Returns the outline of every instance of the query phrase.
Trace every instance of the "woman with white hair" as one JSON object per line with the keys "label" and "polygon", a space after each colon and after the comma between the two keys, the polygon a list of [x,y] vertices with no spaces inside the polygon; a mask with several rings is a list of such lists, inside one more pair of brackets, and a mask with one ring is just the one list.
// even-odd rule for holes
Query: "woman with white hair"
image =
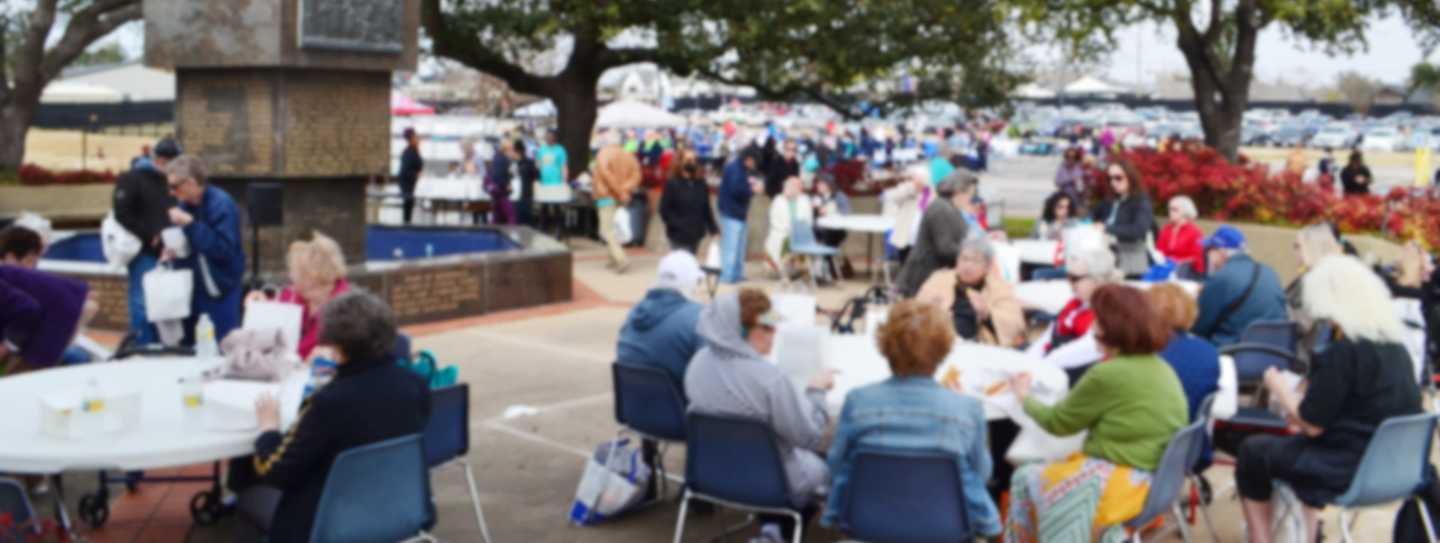
{"label": "woman with white hair", "polygon": [[885,191],[881,197],[883,215],[895,219],[895,225],[889,236],[889,242],[899,254],[898,260],[902,265],[908,258],[919,222],[922,199],[927,198],[931,190],[930,181],[931,174],[928,165],[916,164],[905,169],[904,179],[896,186]]}
{"label": "woman with white hair", "polygon": [[1190,197],[1183,195],[1172,197],[1168,204],[1168,223],[1162,228],[1156,241],[1156,249],[1178,267],[1187,265],[1198,274],[1203,274],[1205,270],[1205,262],[1203,244],[1204,234],[1194,222],[1198,215],[1196,206]]}
{"label": "woman with white hair", "polygon": [[994,261],[994,249],[985,237],[970,237],[962,243],[954,269],[941,269],[933,272],[920,288],[916,300],[933,304],[949,313],[957,335],[966,340],[1006,347],[1017,347],[1025,343],[1024,319],[1020,301]]}
{"label": "woman with white hair", "polygon": [[[276,296],[275,301],[302,306],[301,333],[296,351],[302,359],[308,360],[318,344],[321,325],[320,309],[330,301],[351,290],[346,277],[347,270],[342,251],[337,242],[317,230],[310,241],[298,240],[290,245],[287,255],[287,268],[290,284]],[[264,292],[255,291],[248,297],[247,302],[267,299]]]}
{"label": "woman with white hair", "polygon": [[1266,370],[1263,384],[1291,426],[1301,430],[1293,436],[1258,435],[1248,438],[1240,446],[1235,475],[1251,542],[1269,542],[1272,513],[1271,498],[1275,480],[1285,482],[1304,505],[1306,533],[1315,533],[1317,511],[1347,490],[1373,432],[1385,419],[1421,412],[1420,391],[1415,379],[1414,363],[1403,345],[1405,328],[1395,316],[1386,286],[1368,267],[1353,257],[1334,255],[1321,258],[1302,278],[1302,307],[1312,319],[1329,321],[1332,331],[1328,348],[1314,355],[1303,384],[1296,388],[1280,369]]}

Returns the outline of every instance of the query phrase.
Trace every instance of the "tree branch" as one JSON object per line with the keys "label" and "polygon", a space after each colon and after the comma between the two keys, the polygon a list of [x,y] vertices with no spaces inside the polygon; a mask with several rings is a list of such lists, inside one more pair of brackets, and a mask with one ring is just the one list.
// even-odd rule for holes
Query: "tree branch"
{"label": "tree branch", "polygon": [[452,58],[472,68],[489,74],[503,80],[516,92],[533,94],[544,94],[544,79],[528,72],[506,59],[503,55],[484,45],[476,35],[467,35],[447,25],[441,11],[440,0],[422,0],[422,22],[433,43],[433,52],[437,55]]}
{"label": "tree branch", "polygon": [[597,61],[602,70],[635,63],[648,62],[659,64],[664,64],[660,52],[657,48],[636,47],[612,48],[607,47],[598,54]]}
{"label": "tree branch", "polygon": [[1213,43],[1220,37],[1223,26],[1222,0],[1210,0],[1211,11],[1209,24],[1205,32],[1205,41],[1208,43]]}
{"label": "tree branch", "polygon": [[140,0],[98,0],[72,15],[60,40],[46,53],[40,66],[39,75],[41,81],[46,82],[58,75],[64,67],[85,51],[92,43],[110,33],[123,24],[140,19],[143,13]]}
{"label": "tree branch", "polygon": [[38,0],[30,14],[20,43],[15,66],[13,91],[21,100],[28,99],[26,95],[33,94],[37,97],[45,82],[39,78],[40,67],[44,58],[46,41],[53,26],[57,9],[58,0]]}

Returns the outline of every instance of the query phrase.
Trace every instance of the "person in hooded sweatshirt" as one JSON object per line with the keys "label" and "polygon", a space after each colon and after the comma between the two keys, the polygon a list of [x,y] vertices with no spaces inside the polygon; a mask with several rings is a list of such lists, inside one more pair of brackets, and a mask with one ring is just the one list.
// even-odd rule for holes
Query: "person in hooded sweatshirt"
{"label": "person in hooded sweatshirt", "polygon": [[[701,285],[704,275],[694,255],[683,250],[675,250],[660,261],[656,282],[641,301],[631,310],[620,332],[617,348],[617,363],[657,368],[666,372],[684,396],[684,374],[691,359],[703,344],[696,327],[703,306],[691,299]],[[657,442],[645,438],[641,443],[644,461],[653,468],[658,451]],[[648,492],[651,497],[656,490],[657,482],[652,478]]]}
{"label": "person in hooded sweatshirt", "polygon": [[[829,484],[829,467],[820,453],[824,432],[830,421],[824,406],[825,393],[833,387],[834,374],[830,369],[817,372],[803,391],[774,364],[765,359],[774,346],[779,318],[766,294],[759,289],[744,289],[736,293],[727,293],[702,310],[697,329],[705,344],[691,361],[685,375],[685,390],[691,413],[744,418],[766,422],[775,434],[791,495],[791,505],[802,512],[807,520],[819,511],[818,496]],[[795,527],[785,516],[762,516],[762,533],[788,540]]]}

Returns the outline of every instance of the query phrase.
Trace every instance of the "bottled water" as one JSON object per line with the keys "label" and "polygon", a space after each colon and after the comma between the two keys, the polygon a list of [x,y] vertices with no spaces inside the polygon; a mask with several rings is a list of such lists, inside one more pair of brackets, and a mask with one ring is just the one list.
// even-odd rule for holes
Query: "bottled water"
{"label": "bottled water", "polygon": [[220,353],[215,335],[215,327],[208,314],[202,314],[197,322],[194,333],[196,356],[202,358],[212,358],[219,357]]}

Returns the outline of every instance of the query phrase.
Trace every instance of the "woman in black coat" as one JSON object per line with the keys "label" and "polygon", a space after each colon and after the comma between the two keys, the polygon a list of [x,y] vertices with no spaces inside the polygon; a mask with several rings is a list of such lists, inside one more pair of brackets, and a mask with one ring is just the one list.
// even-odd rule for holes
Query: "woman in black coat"
{"label": "woman in black coat", "polygon": [[1344,195],[1361,195],[1370,193],[1370,187],[1373,181],[1370,169],[1364,164],[1362,152],[1358,151],[1352,151],[1348,163],[1340,172],[1343,191]]}
{"label": "woman in black coat", "polygon": [[1102,202],[1093,209],[1091,218],[1115,239],[1115,250],[1118,268],[1128,277],[1142,276],[1149,268],[1147,237],[1154,228],[1154,212],[1150,200],[1143,190],[1138,173],[1130,163],[1121,161],[1112,163],[1107,170],[1107,179],[1116,196]]}
{"label": "woman in black coat", "polygon": [[[354,291],[341,296],[322,307],[320,344],[334,348],[338,369],[332,381],[314,393],[302,408],[296,421],[286,433],[281,433],[278,405],[272,397],[261,398],[256,407],[261,433],[255,443],[256,452],[249,466],[254,473],[231,473],[231,484],[234,489],[237,476],[280,490],[281,496],[270,521],[269,542],[308,542],[329,469],[338,455],[348,449],[424,431],[429,414],[429,388],[417,375],[395,363],[392,352],[397,336],[395,316],[383,302],[369,293]],[[246,491],[241,493],[241,504],[247,503]]]}
{"label": "woman in black coat", "polygon": [[661,197],[659,213],[665,226],[668,240],[674,248],[688,251],[697,256],[701,241],[708,235],[715,235],[719,231],[711,205],[709,191],[698,158],[694,151],[688,149],[683,151],[672,167],[672,172]]}

